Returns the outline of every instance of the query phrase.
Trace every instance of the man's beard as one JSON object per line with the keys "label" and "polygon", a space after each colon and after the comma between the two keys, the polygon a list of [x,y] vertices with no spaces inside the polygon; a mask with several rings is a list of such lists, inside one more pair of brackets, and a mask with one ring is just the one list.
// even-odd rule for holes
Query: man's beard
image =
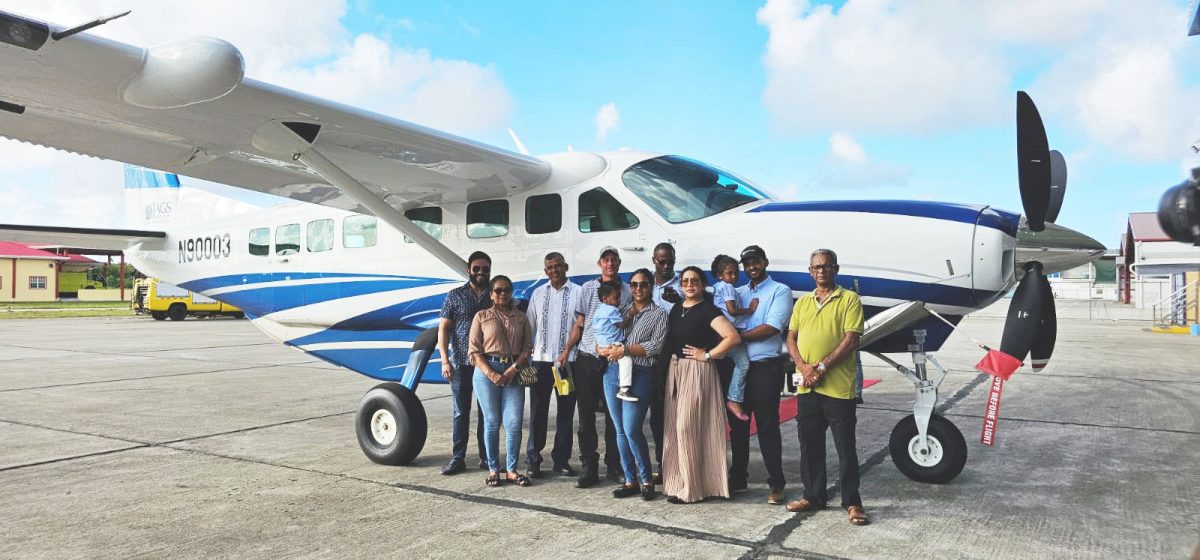
{"label": "man's beard", "polygon": [[470,280],[472,285],[476,287],[484,287],[488,284],[488,279],[485,277],[472,275]]}

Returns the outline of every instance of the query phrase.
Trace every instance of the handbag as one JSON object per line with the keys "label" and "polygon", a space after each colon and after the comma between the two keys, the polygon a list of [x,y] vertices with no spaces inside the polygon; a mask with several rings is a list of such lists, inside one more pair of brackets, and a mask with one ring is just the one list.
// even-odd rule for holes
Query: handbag
{"label": "handbag", "polygon": [[[535,385],[538,380],[538,372],[536,368],[528,364],[517,371],[516,380],[517,384],[524,386]],[[509,346],[508,340],[506,331],[503,340],[509,356],[515,356]]]}

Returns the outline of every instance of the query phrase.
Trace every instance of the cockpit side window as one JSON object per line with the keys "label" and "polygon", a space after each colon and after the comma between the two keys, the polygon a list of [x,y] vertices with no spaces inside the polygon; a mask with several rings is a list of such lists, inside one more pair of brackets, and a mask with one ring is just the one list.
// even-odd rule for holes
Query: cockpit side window
{"label": "cockpit side window", "polygon": [[671,223],[682,223],[707,217],[752,202],[769,198],[766,194],[746,181],[732,174],[696,161],[677,156],[662,156],[634,164],[622,174],[623,183],[637,196],[645,202],[657,213]]}
{"label": "cockpit side window", "polygon": [[584,232],[598,232],[634,229],[640,225],[638,218],[610,194],[602,188],[597,187],[581,194],[579,198],[578,210],[579,220],[579,231]]}

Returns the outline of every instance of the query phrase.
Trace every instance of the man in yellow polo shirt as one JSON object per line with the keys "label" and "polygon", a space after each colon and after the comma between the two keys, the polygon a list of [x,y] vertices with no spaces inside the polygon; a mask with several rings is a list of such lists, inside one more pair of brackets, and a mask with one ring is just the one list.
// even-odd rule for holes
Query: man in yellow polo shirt
{"label": "man in yellow polo shirt", "polygon": [[803,497],[787,504],[788,511],[798,512],[824,508],[828,499],[827,488],[825,431],[830,429],[837,450],[840,474],[842,506],[848,511],[851,525],[869,524],[859,493],[860,478],[855,436],[856,418],[854,349],[863,331],[863,310],[858,294],[836,285],[837,257],[833,250],[819,249],[811,253],[809,270],[816,283],[814,291],[799,298],[793,309],[787,339],[787,344],[798,374],[798,431],[801,450],[801,478],[803,485]]}

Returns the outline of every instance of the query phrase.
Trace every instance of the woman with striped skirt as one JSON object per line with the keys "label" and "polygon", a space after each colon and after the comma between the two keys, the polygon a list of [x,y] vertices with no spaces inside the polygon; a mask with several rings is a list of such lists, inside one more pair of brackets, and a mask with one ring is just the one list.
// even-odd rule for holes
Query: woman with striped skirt
{"label": "woman with striped skirt", "polygon": [[665,403],[663,468],[664,492],[671,503],[693,503],[712,496],[729,497],[725,445],[726,417],[720,381],[714,361],[722,357],[741,341],[733,326],[714,305],[705,299],[706,276],[699,268],[693,266],[683,269],[680,284],[685,300],[673,308],[669,316],[668,347],[671,361],[666,387]]}

